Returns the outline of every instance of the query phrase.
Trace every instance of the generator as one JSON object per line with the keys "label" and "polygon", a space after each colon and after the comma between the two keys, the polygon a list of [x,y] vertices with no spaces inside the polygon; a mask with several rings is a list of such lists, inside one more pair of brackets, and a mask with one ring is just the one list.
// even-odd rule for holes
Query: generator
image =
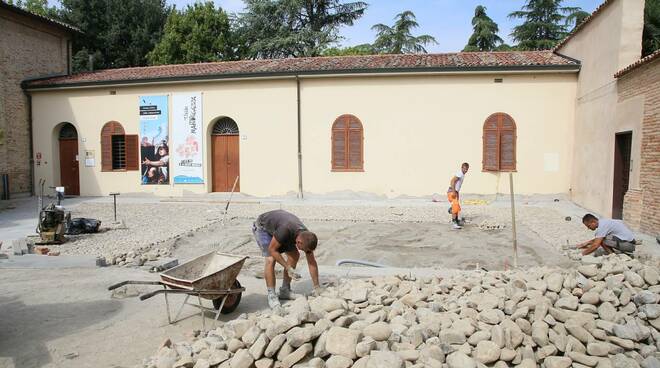
{"label": "generator", "polygon": [[40,241],[35,244],[63,244],[66,240],[64,235],[67,229],[67,225],[70,221],[70,213],[65,211],[63,207],[52,203],[40,210],[37,231],[40,236]]}

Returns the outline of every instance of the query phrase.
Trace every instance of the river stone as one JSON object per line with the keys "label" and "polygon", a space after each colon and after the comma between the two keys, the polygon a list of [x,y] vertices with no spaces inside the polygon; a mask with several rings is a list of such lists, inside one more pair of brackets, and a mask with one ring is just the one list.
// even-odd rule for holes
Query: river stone
{"label": "river stone", "polygon": [[404,368],[405,364],[403,360],[399,355],[394,352],[388,351],[372,351],[369,357],[369,359],[366,365],[366,368]]}
{"label": "river stone", "polygon": [[211,366],[215,366],[229,359],[230,355],[228,351],[224,350],[215,350],[213,351],[212,351],[209,358],[208,357],[208,361]]}
{"label": "river stone", "polygon": [[578,306],[578,302],[579,302],[578,298],[574,296],[569,296],[558,299],[554,306],[557,308],[561,308],[571,310],[576,310]]}
{"label": "river stone", "polygon": [[250,320],[240,319],[236,319],[238,320],[233,320],[228,322],[225,326],[225,330],[233,332],[233,337],[237,339],[241,339],[244,334],[253,327],[255,326],[255,322]]}
{"label": "river stone", "polygon": [[268,358],[272,357],[279,351],[282,346],[286,341],[286,335],[284,334],[279,334],[272,339],[268,345],[264,353],[264,356]]}
{"label": "river stone", "polygon": [[325,367],[328,368],[350,368],[353,364],[353,360],[350,359],[342,356],[334,355],[333,354],[325,363]]}
{"label": "river stone", "polygon": [[638,309],[638,313],[642,313],[644,314],[646,318],[644,319],[653,319],[660,318],[660,304],[644,304],[646,305],[643,305]]}
{"label": "river stone", "polygon": [[491,310],[486,310],[479,313],[479,320],[491,325],[496,325],[500,323],[504,318],[504,312],[498,309],[489,309]]}
{"label": "river stone", "polygon": [[269,340],[267,336],[263,333],[256,339],[256,340],[253,345],[249,348],[249,352],[255,360],[259,360],[263,355],[265,351],[265,350],[269,344]]}
{"label": "river stone", "polygon": [[232,358],[229,365],[233,368],[249,368],[253,365],[254,361],[253,357],[249,353],[247,349],[242,349],[238,351]]}
{"label": "river stone", "polygon": [[580,302],[584,304],[597,305],[600,301],[599,294],[595,292],[591,291],[588,291],[581,296],[580,301]]}
{"label": "river stone", "polygon": [[660,281],[660,276],[659,271],[655,269],[650,267],[646,267],[641,273],[642,276],[646,282],[650,285],[657,285]]}
{"label": "river stone", "polygon": [[579,273],[589,278],[590,277],[596,276],[598,273],[598,269],[597,265],[583,265],[578,267],[577,269]]}
{"label": "river stone", "polygon": [[428,345],[428,339],[427,341],[427,346],[420,351],[419,360],[423,363],[431,359],[436,361],[440,363],[445,363],[445,354],[442,349],[438,346]]}
{"label": "river stone", "polygon": [[272,359],[268,358],[264,358],[257,361],[255,361],[254,366],[255,364],[255,368],[272,368],[274,364],[274,362]]}
{"label": "river stone", "polygon": [[331,354],[326,351],[327,330],[326,332],[322,333],[316,342],[314,348],[314,352],[313,357],[324,358]]}
{"label": "river stone", "polygon": [[598,308],[598,314],[601,319],[607,321],[614,322],[616,319],[617,312],[615,307],[609,302],[603,302]]}
{"label": "river stone", "polygon": [[325,344],[325,348],[329,354],[340,355],[353,360],[357,358],[356,349],[357,344],[361,336],[361,332],[339,327],[332,327],[327,333]]}
{"label": "river stone", "polygon": [[472,353],[473,357],[478,361],[484,364],[492,363],[498,360],[500,356],[501,351],[499,347],[494,342],[490,341],[480,341]]}
{"label": "river stone", "polygon": [[535,343],[540,346],[546,346],[549,342],[548,332],[549,326],[545,322],[541,321],[537,321],[532,324],[532,338]]}
{"label": "river stone", "polygon": [[475,332],[469,339],[468,337],[468,342],[470,345],[475,346],[481,341],[488,340],[490,340],[491,336],[491,333],[487,331],[483,330]]}
{"label": "river stone", "polygon": [[547,286],[548,290],[555,292],[559,292],[562,288],[563,283],[564,279],[563,275],[560,273],[551,273],[547,278]]}
{"label": "river stone", "polygon": [[592,367],[594,367],[599,361],[597,358],[589,356],[585,354],[573,351],[569,352],[568,351],[568,356],[575,362],[586,365]]}
{"label": "river stone", "polygon": [[572,362],[572,361],[569,357],[565,357],[549,356],[543,361],[546,368],[567,368],[571,366]]}
{"label": "river stone", "polygon": [[636,273],[632,271],[626,271],[624,272],[625,280],[628,282],[633,286],[636,287],[640,287],[644,286],[644,280],[641,276]]}
{"label": "river stone", "polygon": [[302,327],[295,327],[288,331],[286,334],[287,341],[292,347],[297,348],[310,341],[318,337],[318,330],[313,326],[301,328]]}
{"label": "river stone", "polygon": [[452,353],[447,357],[446,361],[449,368],[476,368],[477,366],[476,362],[471,358],[461,351],[456,352]]}
{"label": "river stone", "polygon": [[466,342],[466,335],[461,331],[451,328],[440,331],[439,338],[442,343],[452,345],[458,345],[462,344]]}
{"label": "river stone", "polygon": [[[285,368],[289,368],[300,361],[313,351],[313,347],[311,343],[306,343],[287,356],[282,360],[282,366]],[[234,368],[233,365],[232,363],[232,368]]]}
{"label": "river stone", "polygon": [[609,344],[602,342],[594,342],[592,343],[588,343],[587,346],[587,351],[588,355],[595,356],[601,356],[603,357],[608,355],[609,353],[610,348]]}
{"label": "river stone", "polygon": [[388,323],[382,322],[377,322],[364,328],[363,334],[372,338],[376,341],[386,341],[390,337],[392,333],[392,329]]}
{"label": "river stone", "polygon": [[638,306],[640,306],[646,304],[653,304],[657,302],[658,300],[658,295],[657,295],[650,291],[644,290],[633,296],[633,302]]}

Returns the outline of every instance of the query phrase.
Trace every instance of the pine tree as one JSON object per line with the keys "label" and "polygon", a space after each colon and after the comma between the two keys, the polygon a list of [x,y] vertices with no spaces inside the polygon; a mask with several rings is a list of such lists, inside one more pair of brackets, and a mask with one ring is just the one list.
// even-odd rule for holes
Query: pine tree
{"label": "pine tree", "polygon": [[499,31],[498,25],[486,14],[486,7],[479,5],[475,9],[475,14],[472,20],[473,29],[474,31],[463,51],[492,51],[497,49],[498,45],[503,44],[503,40],[497,34]]}
{"label": "pine tree", "polygon": [[412,36],[412,29],[419,27],[414,14],[412,11],[405,11],[395,16],[395,23],[392,27],[382,24],[376,24],[371,28],[377,32],[377,37],[373,45],[380,53],[394,54],[413,53],[425,53],[427,52],[424,46],[431,44],[437,44],[435,38],[429,35]]}
{"label": "pine tree", "polygon": [[509,18],[515,18],[524,20],[523,24],[516,26],[511,34],[514,40],[518,43],[517,48],[524,50],[540,50],[551,49],[562,39],[567,35],[568,26],[566,20],[569,15],[578,11],[578,7],[562,7],[563,0],[528,0],[520,11],[515,11],[509,14]]}

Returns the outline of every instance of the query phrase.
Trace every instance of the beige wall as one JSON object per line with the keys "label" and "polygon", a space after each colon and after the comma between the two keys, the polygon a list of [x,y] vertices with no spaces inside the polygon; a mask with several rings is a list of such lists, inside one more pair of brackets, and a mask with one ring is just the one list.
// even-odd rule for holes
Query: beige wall
{"label": "beige wall", "polygon": [[[450,76],[424,76],[420,77],[328,79],[307,80],[303,85],[302,113],[303,121],[303,167],[306,191],[321,193],[348,189],[392,196],[405,195],[423,195],[446,192],[451,177],[465,160],[472,165],[462,190],[468,193],[508,193],[508,176],[482,172],[482,128],[486,117],[497,112],[505,112],[512,116],[517,125],[517,172],[515,176],[516,191],[520,193],[567,193],[569,185],[575,91],[575,74],[551,75],[532,75],[506,75],[502,84],[493,83],[494,75]],[[334,120],[342,114],[353,114],[362,121],[364,129],[364,172],[331,172],[330,130]]]}
{"label": "beige wall", "polygon": [[25,79],[67,73],[67,53],[69,34],[46,24],[2,8],[0,12],[0,132],[0,174],[9,174],[11,193],[30,192],[29,119],[27,99],[21,88],[21,82]]}
{"label": "beige wall", "polygon": [[582,65],[578,79],[577,92],[575,130],[575,150],[571,182],[572,196],[574,201],[605,216],[611,215],[612,207],[614,152],[615,133],[619,132],[633,131],[631,188],[637,188],[639,184],[640,163],[641,126],[643,111],[643,101],[627,101],[617,104],[617,86],[613,74],[640,59],[643,21],[644,0],[616,0],[608,5],[563,46],[559,48],[558,53],[580,60]]}
{"label": "beige wall", "polygon": [[[47,185],[60,184],[57,135],[62,122],[70,122],[78,128],[80,157],[84,157],[84,150],[94,150],[96,162],[95,167],[85,167],[84,162],[80,162],[80,185],[81,195],[105,195],[114,191],[125,193],[141,192],[164,196],[192,193],[204,193],[210,191],[210,123],[218,117],[227,116],[236,121],[242,137],[240,141],[241,192],[258,195],[282,194],[297,189],[297,142],[295,81],[236,82],[217,84],[210,83],[151,87],[133,87],[54,91],[33,93],[34,134],[35,152],[43,152],[42,164],[36,167],[35,182],[42,178],[47,180]],[[140,185],[141,171],[113,172],[101,172],[100,151],[100,130],[107,121],[115,120],[122,124],[127,134],[139,134],[138,96],[144,95],[203,91],[203,117],[205,133],[204,148],[207,152],[205,164],[206,184]],[[117,95],[110,95],[110,90],[115,90]]]}
{"label": "beige wall", "polygon": [[[303,79],[301,83],[302,103],[303,177],[306,192],[323,193],[342,191],[361,191],[389,196],[406,195],[425,195],[445,191],[451,176],[463,161],[469,161],[473,167],[462,191],[470,193],[508,192],[507,176],[481,172],[482,124],[491,113],[506,112],[517,122],[517,159],[516,188],[519,193],[566,193],[569,188],[575,91],[575,73],[564,74],[544,74],[448,76],[407,76]],[[228,116],[237,121],[240,131],[241,192],[253,195],[276,195],[297,191],[297,163],[296,90],[294,79],[266,81],[242,81],[116,88],[116,95],[110,95],[109,88],[34,92],[33,97],[35,129],[35,151],[43,153],[42,165],[36,167],[36,179],[47,178],[48,185],[59,184],[57,133],[62,122],[71,122],[79,130],[79,151],[82,158],[85,150],[95,150],[96,166],[91,168],[80,163],[81,195],[105,195],[111,191],[153,193],[158,196],[210,192],[210,123],[217,117]],[[100,129],[106,121],[115,120],[121,122],[127,134],[138,134],[138,96],[202,90],[206,142],[205,185],[140,186],[140,172],[100,172]],[[357,173],[330,172],[330,129],[335,118],[344,113],[354,114],[363,121],[365,136],[365,172]],[[494,77],[504,77],[504,83],[493,83]]]}

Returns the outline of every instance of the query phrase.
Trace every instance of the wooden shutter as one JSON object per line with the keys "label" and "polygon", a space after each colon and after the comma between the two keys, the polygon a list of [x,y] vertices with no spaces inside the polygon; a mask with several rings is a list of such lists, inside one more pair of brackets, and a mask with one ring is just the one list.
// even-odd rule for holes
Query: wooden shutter
{"label": "wooden shutter", "polygon": [[105,124],[102,129],[101,134],[101,161],[102,171],[113,171],[112,142],[112,135],[124,135],[125,133],[123,128],[121,124],[115,121],[112,121]]}
{"label": "wooden shutter", "polygon": [[363,130],[361,122],[354,115],[342,115],[334,122],[332,130],[332,171],[363,171]]}
{"label": "wooden shutter", "polygon": [[333,129],[332,134],[332,166],[333,170],[342,170],[347,168],[346,153],[347,155],[346,132],[344,129],[340,130]]}
{"label": "wooden shutter", "polygon": [[502,130],[500,133],[500,171],[511,171],[515,170],[516,166],[515,153],[515,131],[511,130]]}
{"label": "wooden shutter", "polygon": [[499,171],[499,136],[497,126],[497,120],[489,120],[484,124],[483,135],[483,156],[482,163],[484,171]]}
{"label": "wooden shutter", "polygon": [[138,135],[125,135],[125,141],[126,163],[126,170],[140,170],[139,153],[139,142]]}
{"label": "wooden shutter", "polygon": [[362,130],[354,129],[350,129],[348,132],[348,136],[349,148],[348,155],[349,169],[355,170],[359,170],[363,168],[362,146],[363,142]]}

